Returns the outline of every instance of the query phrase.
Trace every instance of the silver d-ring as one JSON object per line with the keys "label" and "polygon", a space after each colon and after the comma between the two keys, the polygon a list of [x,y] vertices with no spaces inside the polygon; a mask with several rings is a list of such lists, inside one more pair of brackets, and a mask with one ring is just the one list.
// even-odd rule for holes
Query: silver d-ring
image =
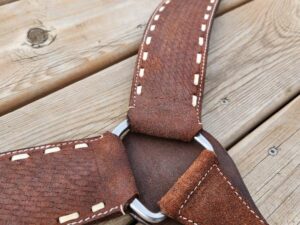
{"label": "silver d-ring", "polygon": [[[211,151],[215,152],[214,151],[212,144],[210,142],[203,134],[199,133],[194,138],[194,140],[200,144],[207,150]],[[122,122],[116,127],[114,129],[112,132],[114,134],[120,137],[126,132],[130,130],[129,129],[130,125],[128,120],[127,119]]]}
{"label": "silver d-ring", "polygon": [[[162,212],[154,213],[149,210],[136,198],[129,204],[130,208],[141,218],[145,221],[151,223],[159,223],[163,221],[167,218]],[[129,132],[130,125],[128,120],[125,120],[119,124],[119,125],[111,132],[117,136],[122,137],[128,130]],[[214,151],[213,147],[209,140],[200,133],[194,137],[194,140],[200,144],[206,149],[212,151]]]}

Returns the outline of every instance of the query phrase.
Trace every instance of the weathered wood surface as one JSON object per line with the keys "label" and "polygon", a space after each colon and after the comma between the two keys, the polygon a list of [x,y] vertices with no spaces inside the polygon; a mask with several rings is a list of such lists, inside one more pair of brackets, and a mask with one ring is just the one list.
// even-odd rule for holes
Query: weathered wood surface
{"label": "weathered wood surface", "polygon": [[[299,224],[299,152],[299,97],[285,107],[283,107],[300,93],[300,54],[300,18],[299,14],[300,4],[299,0],[256,0],[235,9],[217,18],[214,25],[209,56],[209,63],[204,103],[204,120],[205,128],[215,135],[227,147],[246,137],[229,151],[239,166],[249,188],[261,210],[271,224]],[[117,20],[110,23],[114,25],[109,29],[107,19],[103,19],[107,13],[100,11],[101,7],[111,7],[118,12],[124,10],[125,4],[139,5],[141,1],[123,1],[116,10],[115,1],[106,2],[99,8],[95,1],[91,1],[92,15],[75,11],[81,1],[76,0],[77,6],[70,9],[78,18],[74,21],[73,14],[68,15],[66,22],[61,28],[63,42],[54,47],[58,38],[50,45],[43,48],[22,50],[15,68],[24,69],[24,75],[19,71],[13,76],[13,69],[5,57],[0,60],[1,69],[0,76],[0,108],[10,106],[12,102],[17,106],[17,96],[25,103],[44,94],[61,88],[70,81],[70,77],[75,80],[86,76],[85,66],[96,58],[98,70],[119,60],[116,56],[120,51],[127,52],[123,57],[133,54],[136,50],[143,28],[135,31],[135,25],[139,24],[145,25],[147,18],[155,6],[154,1],[140,14],[129,16],[128,21],[132,20],[131,29]],[[0,134],[1,152],[18,148],[62,140],[92,136],[111,129],[126,116],[132,76],[135,60],[134,56],[82,80],[1,117],[0,122],[1,127]],[[16,35],[8,45],[0,35],[0,55],[14,56],[16,41],[25,40]],[[105,46],[93,51],[94,44],[99,38],[88,32],[93,32],[94,27],[104,33],[108,32],[104,39]],[[124,225],[132,222],[128,216],[107,223]],[[279,149],[279,153],[273,157],[267,154],[272,145]],[[0,7],[0,19],[3,8],[10,9],[20,1]],[[47,27],[53,23],[59,24],[60,16],[51,19]],[[16,27],[16,33],[28,30],[33,24],[29,23],[26,29]],[[33,6],[37,7],[43,1],[34,1]],[[83,32],[71,38],[73,31]],[[277,113],[260,126],[263,120]],[[49,73],[45,69],[53,64]],[[4,71],[10,71],[6,76],[2,75]],[[11,24],[12,20],[8,18],[7,24]],[[135,16],[140,18],[135,24]],[[133,49],[129,55],[127,49]],[[51,18],[45,13],[44,18]],[[26,11],[30,16],[32,11]],[[277,114],[279,108],[284,108]],[[260,127],[251,132],[256,126]],[[39,15],[36,10],[33,14]],[[34,51],[25,57],[28,52]]]}
{"label": "weathered wood surface", "polygon": [[[238,140],[296,95],[300,91],[299,61],[300,41],[299,35],[300,19],[295,9],[300,7],[300,3],[296,0],[283,2],[279,1],[267,0],[263,1],[255,1],[224,15],[216,20],[212,37],[209,60],[209,64],[204,102],[204,122],[205,128],[215,135],[225,146],[229,146]],[[4,146],[1,151],[53,141],[92,136],[112,128],[125,117],[127,109],[135,58],[131,58],[37,101],[14,112],[1,117],[0,143]],[[252,19],[254,14],[256,19]]]}
{"label": "weathered wood surface", "polygon": [[[77,0],[70,1],[62,0],[43,1],[39,0],[24,0],[0,6],[0,66],[2,70],[0,74],[0,115],[17,108],[67,85],[94,73],[112,64],[136,53],[146,23],[150,15],[161,0],[131,0],[121,1],[91,0],[87,1]],[[42,28],[49,38],[38,45],[34,40],[35,46],[27,38],[27,33],[32,28]],[[222,13],[250,0],[226,0],[219,6]]]}
{"label": "weathered wood surface", "polygon": [[229,152],[239,168],[246,184],[255,201],[262,213],[266,218],[270,225],[300,225],[300,130],[300,97],[298,97],[256,129],[240,142],[232,148]]}
{"label": "weathered wood surface", "polygon": [[18,1],[16,0],[0,0],[0,6],[6,4],[11,3],[15,1]]}

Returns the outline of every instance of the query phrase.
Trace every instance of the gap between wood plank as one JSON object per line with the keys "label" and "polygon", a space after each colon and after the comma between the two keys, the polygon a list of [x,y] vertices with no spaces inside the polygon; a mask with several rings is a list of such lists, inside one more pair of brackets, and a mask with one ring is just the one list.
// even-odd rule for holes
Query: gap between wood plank
{"label": "gap between wood plank", "polygon": [[[292,47],[287,53],[290,44],[296,46],[291,33],[282,33],[274,40],[279,40],[280,45],[271,39],[272,48],[268,48],[269,45],[261,46],[260,44],[265,39],[257,37],[258,34],[251,36],[250,33],[256,33],[256,29],[262,32],[261,36],[265,36],[264,30],[261,23],[253,23],[253,22],[237,24],[233,22],[237,20],[238,16],[234,14],[229,16],[233,20],[231,21],[224,19],[215,25],[224,27],[231,26],[241,29],[248,38],[242,36],[233,43],[230,42],[225,46],[221,44],[224,40],[219,37],[213,37],[215,45],[212,49],[211,59],[213,63],[212,68],[209,68],[209,72],[206,95],[207,97],[205,105],[206,111],[206,120],[205,124],[212,123],[217,123],[218,126],[210,127],[218,136],[222,136],[221,141],[228,146],[228,139],[233,139],[238,137],[233,135],[234,121],[227,121],[229,118],[224,119],[228,115],[234,117],[232,110],[238,112],[236,119],[240,126],[236,133],[241,134],[246,134],[251,127],[244,121],[247,120],[252,123],[261,117],[267,117],[274,111],[284,102],[296,93],[290,80],[292,74],[297,74],[297,65],[293,64],[292,60],[298,56],[294,54]],[[87,84],[88,79],[73,85],[74,93],[68,95],[68,91],[61,90],[62,94],[56,93],[35,103],[30,109],[30,105],[13,113],[16,116],[10,115],[6,115],[2,124],[3,132],[1,135],[3,142],[2,146],[6,146],[7,150],[16,143],[29,145],[37,139],[41,142],[62,138],[62,139],[74,137],[95,135],[104,124],[103,120],[109,120],[113,121],[123,119],[126,111],[127,103],[123,95],[128,95],[130,86],[129,82],[124,85],[123,81],[127,82],[134,63],[130,62],[127,66],[115,65],[117,69],[114,71],[101,71],[98,76],[103,72],[107,74],[97,81],[106,81],[99,84],[103,86],[98,88],[102,92],[97,96],[86,96],[79,101],[75,92],[82,92],[89,91],[93,82]],[[235,69],[231,64],[226,65],[230,59],[219,53],[226,52],[226,48],[230,48],[235,46],[239,49],[237,45],[245,40],[251,39],[251,42],[246,42],[248,55],[245,56],[240,53],[240,63],[235,61],[237,67]],[[271,57],[270,62],[274,61],[274,64],[258,63],[257,67],[254,68],[247,64],[248,60],[255,65],[255,59],[260,62],[264,59],[264,53]],[[231,80],[238,73],[245,80],[250,73],[254,78],[246,82],[237,80],[243,84],[237,87],[233,85],[238,82]],[[229,103],[219,110],[213,106],[218,104],[222,95],[229,96]],[[273,27],[277,30],[281,28],[280,22],[283,21],[290,27],[295,27],[295,25],[289,25],[287,18],[283,10],[281,20],[274,23],[280,26]],[[245,111],[252,111],[256,110],[254,113],[257,118],[251,120],[249,113],[247,118],[239,116]],[[124,75],[123,73],[128,73],[124,78],[115,80],[110,78],[119,74]],[[254,107],[259,106],[266,108],[272,108],[267,113]],[[110,87],[106,89],[104,82],[114,81]],[[254,89],[255,102],[248,96]],[[282,67],[288,67],[290,71],[277,72]],[[274,92],[271,88],[268,92],[265,90],[267,86],[276,88]],[[280,4],[278,1],[272,9],[280,8]],[[274,78],[269,80],[259,79],[270,76]],[[245,27],[251,28],[251,32],[247,33]],[[268,27],[268,34],[272,34],[272,29]],[[231,91],[227,92],[228,88],[227,85],[232,87]],[[288,35],[289,39],[279,39]],[[70,102],[61,103],[67,98]],[[107,118],[104,110],[107,106],[107,110]],[[59,115],[65,116],[61,121]],[[228,33],[234,33],[234,30],[229,30]],[[291,56],[285,59],[282,55]],[[236,104],[236,100],[239,100],[240,105]],[[98,93],[96,88],[92,93]],[[224,33],[225,39],[229,36]],[[92,105],[99,104],[98,108]],[[244,20],[249,20],[246,15]],[[103,118],[98,116],[103,113]],[[257,46],[253,50],[251,46]],[[218,68],[221,64],[224,68]],[[65,88],[70,90],[72,86]],[[243,93],[243,89],[249,92]],[[222,111],[219,114],[214,111]],[[92,120],[90,116],[96,116]],[[226,129],[222,127],[223,123],[226,127]],[[226,135],[229,131],[232,135]],[[30,140],[24,140],[27,136]],[[64,109],[68,107],[69,112]],[[222,117],[223,121],[217,119]],[[24,126],[25,122],[30,124]],[[266,101],[270,106],[265,105]],[[222,83],[218,82],[222,78]],[[257,79],[257,83],[252,80]],[[287,95],[287,97],[282,97],[282,95]],[[80,119],[85,122],[80,123]],[[57,116],[58,121],[54,120]],[[12,122],[6,121],[6,118]],[[247,14],[246,10],[243,15]],[[242,42],[241,46],[245,46]],[[271,69],[275,67],[275,71]],[[263,77],[260,73],[264,73]],[[281,79],[277,78],[281,75]],[[213,114],[210,118],[209,114]],[[13,127],[16,125],[20,127]]]}
{"label": "gap between wood plank", "polygon": [[247,132],[243,134],[238,138],[232,142],[228,145],[227,149],[229,149],[228,151],[234,146],[238,144],[241,141],[248,136],[249,133],[251,133],[257,129],[263,124],[267,121],[269,120],[275,115],[281,111],[288,105],[290,104],[298,98],[299,98],[300,90],[298,93],[294,93],[296,94],[289,96],[291,97],[285,100],[287,101],[281,102],[281,103],[278,107],[273,110],[272,113],[265,115],[266,116],[259,119],[261,120],[257,120],[257,123],[253,124],[253,127]]}
{"label": "gap between wood plank", "polygon": [[[140,43],[139,37],[143,34],[144,25],[148,19],[149,16],[137,18],[140,19],[139,23],[142,24],[142,29],[137,31],[133,31],[128,28],[127,33],[123,33],[118,40],[111,43],[105,43],[108,50],[102,50],[93,55],[93,59],[82,59],[80,55],[68,56],[63,56],[62,61],[51,62],[51,54],[55,54],[58,50],[52,47],[53,43],[49,47],[49,51],[39,50],[32,50],[35,51],[42,51],[44,55],[44,59],[40,60],[38,55],[30,56],[31,54],[25,51],[21,50],[17,53],[17,58],[25,52],[26,59],[16,59],[21,63],[26,63],[19,71],[15,71],[14,74],[9,74],[9,72],[5,71],[4,78],[14,80],[15,85],[9,81],[6,85],[7,87],[2,86],[2,90],[8,93],[7,96],[3,97],[0,102],[0,116],[15,110],[19,108],[69,85],[96,73],[101,70],[115,64],[136,54]],[[251,0],[222,0],[220,6],[219,11],[223,14]],[[58,68],[62,68],[62,72],[50,72]],[[37,19],[42,26],[47,26],[43,24],[48,21],[40,21]],[[58,33],[59,41],[63,34]],[[9,53],[10,57],[13,58],[15,54]],[[25,75],[27,70],[31,75]],[[66,62],[63,61],[67,58],[71,58]],[[39,60],[38,64],[34,63],[35,60]],[[66,71],[68,64],[71,68]],[[111,47],[109,46],[118,46],[118,45],[122,47]],[[148,8],[146,14],[150,13]],[[84,61],[78,63],[75,61]],[[21,66],[16,64],[17,68]],[[24,74],[24,78],[20,79]],[[26,85],[26,88],[21,87]],[[89,35],[84,33],[83,35]]]}

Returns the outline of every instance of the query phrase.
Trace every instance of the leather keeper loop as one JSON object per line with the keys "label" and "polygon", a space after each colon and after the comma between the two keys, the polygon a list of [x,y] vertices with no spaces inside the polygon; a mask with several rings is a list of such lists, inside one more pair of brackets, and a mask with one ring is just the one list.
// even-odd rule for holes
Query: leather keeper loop
{"label": "leather keeper loop", "polygon": [[131,126],[132,131],[160,137],[189,141],[202,129],[201,118],[201,107],[204,85],[207,56],[209,34],[211,30],[213,18],[218,4],[218,0],[167,0],[161,3],[152,16],[149,22],[140,48],[133,80],[129,111],[128,116]]}

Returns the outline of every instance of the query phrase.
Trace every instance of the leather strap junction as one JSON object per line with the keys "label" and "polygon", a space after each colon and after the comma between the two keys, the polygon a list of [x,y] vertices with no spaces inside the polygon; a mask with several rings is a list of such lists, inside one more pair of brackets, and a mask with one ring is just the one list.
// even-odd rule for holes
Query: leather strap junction
{"label": "leather strap junction", "polygon": [[225,174],[220,167],[217,158],[214,153],[204,150],[191,166],[161,200],[160,205],[162,211],[171,217],[186,225],[194,224],[195,225],[201,224],[212,225],[238,225],[242,224],[257,225],[265,225],[266,223],[264,219],[252,209],[249,204],[242,196]]}
{"label": "leather strap junction", "polygon": [[[256,207],[234,163],[221,145],[210,135],[202,130],[201,111],[209,35],[218,0],[166,0],[161,3],[152,16],[147,27],[139,53],[133,83],[128,116],[132,131],[124,139],[125,150],[119,138],[110,133],[94,138],[52,144],[14,151],[0,154],[0,224],[19,225],[41,224],[46,225],[75,225],[91,223],[108,219],[124,214],[124,210],[133,203],[139,189],[139,199],[151,210],[162,210],[169,218],[163,221],[161,225],[174,225],[183,224],[200,225],[244,224],[250,225],[267,224]],[[200,130],[212,145],[214,153],[208,152],[192,139]],[[160,204],[156,203],[161,199]]]}
{"label": "leather strap junction", "polygon": [[133,82],[128,116],[132,131],[160,137],[189,141],[202,129],[201,117],[201,107],[204,85],[208,45],[208,37],[211,30],[213,18],[218,4],[218,0],[166,0],[161,3],[152,16],[147,26],[139,52]]}
{"label": "leather strap junction", "polygon": [[0,224],[5,225],[58,225],[63,224],[74,225],[85,224],[94,221],[100,221],[119,216],[123,214],[128,202],[136,196],[137,192],[134,179],[131,172],[126,154],[122,142],[114,135],[106,132],[103,136],[92,138],[58,143],[18,150],[1,154],[0,159]]}

